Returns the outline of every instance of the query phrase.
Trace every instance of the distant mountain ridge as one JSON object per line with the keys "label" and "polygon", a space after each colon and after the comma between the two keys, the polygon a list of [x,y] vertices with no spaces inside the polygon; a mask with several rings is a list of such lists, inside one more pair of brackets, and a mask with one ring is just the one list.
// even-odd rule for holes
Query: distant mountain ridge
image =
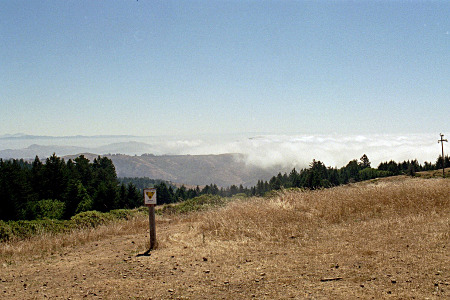
{"label": "distant mountain ridge", "polygon": [[55,152],[58,156],[62,156],[70,153],[74,153],[87,152],[88,149],[83,147],[69,146],[54,146],[56,145],[46,146],[34,144],[26,148],[18,149],[10,149],[0,150],[0,158],[5,159],[21,159],[19,158],[28,159],[33,159],[37,156],[42,159],[50,156]]}
{"label": "distant mountain ridge", "polygon": [[[150,155],[132,156],[120,154],[104,155],[112,160],[115,166],[118,177],[147,177],[155,179],[161,179],[188,185],[207,185],[212,183],[224,187],[233,185],[254,186],[258,180],[269,180],[272,176],[281,171],[289,171],[284,170],[280,167],[262,168],[257,166],[245,164],[245,155],[241,154],[197,155]],[[85,152],[84,156],[92,161],[97,155]],[[65,159],[73,159],[80,155],[68,155]]]}
{"label": "distant mountain ridge", "polygon": [[64,146],[54,145],[41,145],[33,144],[28,147],[19,149],[8,149],[0,150],[0,158],[5,159],[34,159],[36,155],[42,159],[50,156],[54,153],[59,156],[70,155],[76,153],[97,153],[101,155],[115,153],[122,153],[126,154],[131,152],[134,153],[144,153],[151,152],[152,148],[150,144],[140,142],[130,141],[128,142],[119,142],[97,147]]}
{"label": "distant mountain ridge", "polygon": [[0,140],[3,139],[62,139],[60,138],[69,139],[90,138],[132,138],[137,136],[129,135],[98,135],[88,136],[84,135],[66,136],[52,136],[34,135],[30,135],[21,133],[17,133],[15,134],[8,134],[0,135]]}
{"label": "distant mountain ridge", "polygon": [[42,161],[54,153],[58,156],[63,157],[67,160],[75,158],[82,154],[91,161],[100,155],[110,158],[114,163],[118,177],[146,177],[171,181],[175,183],[185,184],[190,186],[216,184],[223,187],[234,185],[253,186],[261,179],[268,180],[280,171],[289,172],[280,166],[265,168],[247,164],[245,154],[193,155],[160,155],[146,154],[138,155],[116,154],[130,151],[136,153],[151,153],[152,145],[145,143],[131,141],[129,142],[120,142],[98,147],[59,146],[55,145],[46,146],[34,144],[22,149],[10,149],[0,150],[0,159],[20,159],[33,160],[37,155]]}

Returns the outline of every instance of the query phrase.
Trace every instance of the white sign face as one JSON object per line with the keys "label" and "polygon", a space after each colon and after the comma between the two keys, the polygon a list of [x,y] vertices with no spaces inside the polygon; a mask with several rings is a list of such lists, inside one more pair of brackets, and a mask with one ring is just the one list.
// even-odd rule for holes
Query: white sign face
{"label": "white sign face", "polygon": [[144,204],[147,205],[156,205],[156,188],[147,188],[149,189],[144,189]]}

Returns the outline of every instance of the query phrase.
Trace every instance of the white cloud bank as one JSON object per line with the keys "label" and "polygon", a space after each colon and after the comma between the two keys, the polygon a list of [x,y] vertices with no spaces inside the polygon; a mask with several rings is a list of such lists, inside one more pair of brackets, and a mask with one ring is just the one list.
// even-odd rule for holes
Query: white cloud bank
{"label": "white cloud bank", "polygon": [[[306,168],[313,159],[319,160],[332,167],[341,167],[347,164],[351,159],[359,159],[364,153],[369,157],[373,167],[377,167],[380,162],[392,160],[399,161],[416,159],[421,163],[428,161],[434,163],[441,152],[441,146],[437,142],[439,134],[377,135],[259,135],[255,136],[245,135],[226,136],[219,137],[207,136],[188,138],[164,137],[120,137],[108,138],[102,137],[60,138],[9,141],[16,143],[17,148],[26,147],[32,144],[66,146],[81,146],[95,154],[118,153],[133,155],[140,155],[144,153],[151,153],[156,155],[173,154],[188,154],[192,155],[234,153],[241,153],[246,155],[246,163],[265,167],[278,166],[285,168]],[[78,153],[57,153],[58,155],[73,154]]]}
{"label": "white cloud bank", "polygon": [[314,159],[324,162],[327,166],[340,167],[346,165],[351,159],[359,159],[364,153],[368,156],[374,168],[381,162],[391,160],[399,161],[416,159],[421,163],[428,161],[434,162],[440,153],[440,147],[437,143],[438,138],[431,134],[417,134],[415,135],[303,135],[261,135],[248,138],[242,138],[181,140],[163,142],[159,144],[159,148],[166,153],[198,155],[202,154],[242,153],[246,155],[248,164],[267,167],[278,165],[285,167],[306,167]]}

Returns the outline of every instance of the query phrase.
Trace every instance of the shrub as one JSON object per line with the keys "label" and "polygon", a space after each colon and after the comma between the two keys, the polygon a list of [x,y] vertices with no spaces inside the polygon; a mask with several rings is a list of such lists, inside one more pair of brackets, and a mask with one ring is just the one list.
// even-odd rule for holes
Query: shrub
{"label": "shrub", "polygon": [[29,238],[35,235],[46,233],[54,233],[67,232],[76,228],[93,228],[103,224],[117,220],[127,220],[138,214],[148,213],[145,206],[143,209],[128,210],[124,209],[113,210],[108,213],[103,213],[96,211],[91,211],[80,213],[72,217],[71,220],[62,220],[50,219],[34,220],[4,221],[0,220],[0,242],[11,240],[19,240]]}
{"label": "shrub", "polygon": [[228,202],[227,198],[225,198],[215,195],[206,194],[190,199],[183,202],[176,204],[168,204],[164,205],[160,212],[162,214],[169,214],[186,213],[194,211],[198,211],[206,209],[209,207],[218,206],[222,206]]}
{"label": "shrub", "polygon": [[390,171],[377,170],[377,169],[370,168],[366,168],[364,169],[359,171],[359,175],[361,180],[368,180],[381,177],[385,177],[393,175]]}
{"label": "shrub", "polygon": [[84,198],[83,199],[77,206],[75,213],[79,213],[88,211],[92,210],[93,205],[93,201],[89,196]]}
{"label": "shrub", "polygon": [[1,220],[0,221],[0,241],[6,241],[11,239],[12,235],[12,231],[11,227],[8,223]]}
{"label": "shrub", "polygon": [[34,215],[34,219],[38,220],[41,219],[62,219],[64,214],[65,206],[64,202],[58,200],[47,199],[34,202],[30,202],[28,208],[30,214]]}
{"label": "shrub", "polygon": [[83,228],[90,227],[96,227],[100,225],[104,224],[112,219],[112,216],[107,214],[96,211],[86,211],[88,212],[83,212],[76,215],[71,218],[71,220],[73,223],[75,227]]}
{"label": "shrub", "polygon": [[145,206],[141,206],[137,208],[136,211],[138,213],[148,213],[148,207]]}
{"label": "shrub", "polygon": [[112,210],[105,214],[109,214],[112,218],[117,219],[123,219],[127,220],[131,218],[135,213],[131,210],[129,209],[115,209],[117,210]]}
{"label": "shrub", "polygon": [[9,222],[0,221],[0,241],[6,241],[14,239],[24,239],[29,238],[37,234],[47,233],[50,232],[54,233],[67,231],[71,228],[71,224],[67,221],[61,220],[46,219],[42,220],[35,220],[29,221],[25,220],[15,221],[7,221]]}

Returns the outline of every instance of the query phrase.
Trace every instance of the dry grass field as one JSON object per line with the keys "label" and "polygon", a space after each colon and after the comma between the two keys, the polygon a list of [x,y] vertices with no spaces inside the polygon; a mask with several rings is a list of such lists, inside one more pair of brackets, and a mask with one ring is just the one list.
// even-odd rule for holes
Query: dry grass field
{"label": "dry grass field", "polygon": [[70,235],[42,236],[25,241],[0,244],[0,298],[5,299],[358,299],[450,299],[450,179],[393,177],[317,191],[285,190],[270,198],[253,198],[231,202],[225,207],[179,216],[157,216],[158,248],[151,252],[151,256],[137,256],[145,251],[148,244],[148,219],[141,217],[90,230],[75,231]]}

